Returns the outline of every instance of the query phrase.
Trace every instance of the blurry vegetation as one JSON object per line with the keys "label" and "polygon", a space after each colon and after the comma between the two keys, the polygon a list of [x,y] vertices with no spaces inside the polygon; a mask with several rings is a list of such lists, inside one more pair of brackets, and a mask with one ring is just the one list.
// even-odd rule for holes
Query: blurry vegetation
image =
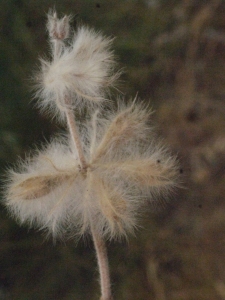
{"label": "blurry vegetation", "polygon": [[[135,96],[137,92],[140,98],[150,101],[156,112],[154,116],[160,134],[180,160],[183,186],[174,196],[169,203],[164,205],[155,212],[150,211],[143,222],[144,229],[127,242],[109,244],[109,253],[115,300],[220,300],[225,299],[225,87],[225,2],[221,0],[183,0],[179,1],[163,0],[109,0],[105,1],[77,0],[50,1],[38,0],[1,0],[0,5],[0,87],[1,99],[0,122],[0,166],[3,173],[7,166],[17,160],[18,155],[23,157],[29,149],[49,138],[50,134],[64,130],[59,125],[49,121],[47,117],[40,114],[32,102],[31,77],[40,56],[45,53],[48,46],[46,41],[47,35],[45,28],[46,14],[50,8],[55,7],[60,12],[74,15],[74,25],[80,22],[93,26],[107,35],[116,37],[114,44],[120,66],[125,69],[119,88],[126,98]],[[1,207],[0,218],[0,299],[21,300],[71,300],[98,299],[98,285],[96,281],[96,264],[90,239],[76,243],[73,241],[52,243],[52,239],[46,241],[42,233],[19,227]]]}

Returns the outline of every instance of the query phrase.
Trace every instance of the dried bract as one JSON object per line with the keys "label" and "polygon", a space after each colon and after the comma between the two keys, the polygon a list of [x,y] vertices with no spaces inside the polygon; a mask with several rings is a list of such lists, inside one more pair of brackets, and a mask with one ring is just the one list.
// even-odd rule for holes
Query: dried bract
{"label": "dried bract", "polygon": [[70,16],[65,15],[62,19],[58,19],[57,14],[55,11],[53,11],[48,14],[48,18],[47,27],[49,33],[49,37],[53,40],[59,40],[63,41],[69,37],[70,27],[69,23],[71,18]]}

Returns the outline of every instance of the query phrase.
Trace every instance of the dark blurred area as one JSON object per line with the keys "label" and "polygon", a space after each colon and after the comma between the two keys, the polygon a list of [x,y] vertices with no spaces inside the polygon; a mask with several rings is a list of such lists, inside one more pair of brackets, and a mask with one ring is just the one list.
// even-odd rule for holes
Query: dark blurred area
{"label": "dark blurred area", "polygon": [[[139,231],[127,241],[108,243],[108,247],[114,294],[115,300],[225,300],[225,1],[220,0],[173,0],[109,0],[105,1],[77,0],[72,1],[0,0],[0,99],[1,103],[0,116],[0,165],[3,183],[5,171],[28,152],[44,142],[52,135],[64,130],[62,126],[50,120],[36,109],[31,88],[33,71],[38,67],[38,57],[48,54],[47,32],[45,26],[47,13],[52,6],[61,14],[73,14],[73,27],[81,22],[101,31],[108,36],[115,36],[114,48],[120,65],[125,71],[121,78],[120,89],[126,99],[135,96],[137,92],[142,101],[150,102],[155,112],[153,118],[159,134],[180,161],[181,186],[170,200],[158,205],[157,211],[152,205],[144,218]],[[17,225],[6,212],[5,207],[0,208],[0,300],[87,300],[99,298],[98,274],[91,238],[78,241],[55,242],[45,237],[44,233]]]}

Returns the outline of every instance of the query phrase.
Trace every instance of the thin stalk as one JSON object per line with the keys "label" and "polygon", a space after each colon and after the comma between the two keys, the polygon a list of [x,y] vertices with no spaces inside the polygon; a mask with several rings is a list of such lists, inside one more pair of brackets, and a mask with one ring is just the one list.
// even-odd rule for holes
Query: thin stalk
{"label": "thin stalk", "polygon": [[64,45],[63,41],[62,41],[58,39],[53,39],[52,44],[53,42],[53,59],[56,60],[58,59],[62,51],[63,45]]}
{"label": "thin stalk", "polygon": [[87,163],[84,154],[81,141],[79,135],[76,123],[74,117],[72,110],[66,109],[66,114],[67,122],[70,134],[72,138],[74,144],[77,150],[78,156],[80,163],[81,169],[84,170],[87,168]]}
{"label": "thin stalk", "polygon": [[94,226],[93,225],[91,229],[94,245],[96,252],[97,259],[99,270],[101,290],[101,296],[100,300],[113,300],[111,289],[110,279],[109,268],[107,252],[104,240],[101,238],[95,230]]}
{"label": "thin stalk", "polygon": [[[80,164],[81,170],[85,170],[87,167],[87,163],[84,154],[81,141],[79,135],[78,131],[73,112],[68,108],[66,108],[65,115],[66,113],[67,122],[69,131],[75,147],[77,150],[77,152]],[[62,48],[64,44],[63,39],[57,38],[57,37],[52,39],[53,49],[53,59],[57,59],[60,55]],[[70,98],[66,97],[65,97],[64,101],[66,106],[70,107],[71,103]],[[55,31],[54,36],[55,36],[59,35]]]}

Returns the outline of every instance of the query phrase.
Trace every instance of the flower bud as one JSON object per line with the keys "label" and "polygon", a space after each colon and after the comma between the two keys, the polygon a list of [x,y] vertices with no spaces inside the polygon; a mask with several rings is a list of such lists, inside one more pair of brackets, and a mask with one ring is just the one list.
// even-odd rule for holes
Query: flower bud
{"label": "flower bud", "polygon": [[70,27],[69,25],[70,17],[66,15],[61,19],[58,19],[57,16],[56,12],[52,12],[52,13],[48,15],[48,20],[47,27],[49,34],[50,38],[54,40],[64,40],[68,38],[69,36]]}

